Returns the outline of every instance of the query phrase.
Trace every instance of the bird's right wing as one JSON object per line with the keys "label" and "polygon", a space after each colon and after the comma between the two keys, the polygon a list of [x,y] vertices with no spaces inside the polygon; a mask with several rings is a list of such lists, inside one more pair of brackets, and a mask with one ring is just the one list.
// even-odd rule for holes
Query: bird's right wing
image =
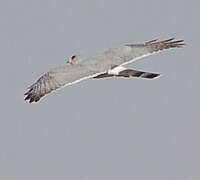
{"label": "bird's right wing", "polygon": [[119,57],[120,58],[124,61],[116,65],[125,65],[130,63],[141,58],[146,57],[144,56],[149,56],[156,53],[160,52],[164,50],[172,48],[176,48],[183,47],[183,45],[186,45],[183,42],[183,40],[176,40],[173,38],[162,41],[159,41],[155,40],[149,41],[143,44],[127,44],[127,45],[115,48],[110,48],[109,50],[105,51],[105,54],[108,55],[115,57]]}
{"label": "bird's right wing", "polygon": [[74,84],[86,79],[96,76],[101,73],[94,71],[84,66],[75,64],[77,65],[67,65],[62,67],[56,68],[48,72],[38,79],[34,84],[30,86],[28,92],[25,93],[25,100],[28,100],[30,103],[39,101],[41,97],[57,89],[70,85]]}

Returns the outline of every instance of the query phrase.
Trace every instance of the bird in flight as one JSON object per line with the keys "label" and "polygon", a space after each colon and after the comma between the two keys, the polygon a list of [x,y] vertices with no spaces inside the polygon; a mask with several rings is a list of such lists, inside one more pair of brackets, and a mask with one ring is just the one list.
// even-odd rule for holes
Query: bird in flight
{"label": "bird in flight", "polygon": [[183,40],[176,40],[173,38],[162,41],[155,40],[149,41],[143,44],[128,44],[118,47],[111,48],[95,56],[87,57],[77,56],[72,56],[68,61],[66,65],[52,69],[39,78],[34,84],[30,86],[25,94],[25,100],[29,101],[29,103],[38,102],[42,97],[51,92],[57,89],[80,82],[80,81],[85,80],[91,78],[97,79],[111,77],[137,77],[149,79],[159,78],[160,74],[130,69],[123,66],[144,57],[151,55],[159,52],[166,49],[182,47],[184,45]]}

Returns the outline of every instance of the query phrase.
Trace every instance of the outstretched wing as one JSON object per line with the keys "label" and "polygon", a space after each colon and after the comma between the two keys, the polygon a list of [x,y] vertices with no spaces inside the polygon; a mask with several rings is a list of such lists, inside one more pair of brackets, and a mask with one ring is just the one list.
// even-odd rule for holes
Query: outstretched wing
{"label": "outstretched wing", "polygon": [[154,73],[142,71],[131,69],[126,68],[122,66],[118,66],[116,67],[111,70],[109,70],[109,71],[98,75],[92,78],[98,79],[112,77],[138,77],[142,78],[151,79],[157,78],[161,75],[157,73]]}
{"label": "outstretched wing", "polygon": [[142,78],[151,79],[158,78],[160,75],[161,74],[148,72],[141,71],[130,69],[126,69],[124,70],[118,73],[120,74],[116,75],[119,77],[138,77]]}
{"label": "outstretched wing", "polygon": [[115,48],[112,48],[106,51],[105,54],[111,56],[118,57],[124,60],[119,64],[117,65],[125,65],[130,63],[141,58],[146,57],[144,56],[149,56],[156,53],[160,52],[167,49],[174,48],[179,48],[183,46],[184,45],[183,40],[176,40],[173,38],[170,39],[162,41],[160,41],[155,40],[149,41],[143,44],[127,44],[127,45]]}
{"label": "outstretched wing", "polygon": [[80,65],[67,65],[62,67],[56,68],[48,72],[41,77],[32,85],[27,89],[29,89],[28,92],[25,93],[25,100],[28,100],[30,103],[39,101],[41,97],[55,90],[63,87],[66,86],[74,84],[86,79],[90,78],[99,74],[99,72],[91,70],[84,66]]}

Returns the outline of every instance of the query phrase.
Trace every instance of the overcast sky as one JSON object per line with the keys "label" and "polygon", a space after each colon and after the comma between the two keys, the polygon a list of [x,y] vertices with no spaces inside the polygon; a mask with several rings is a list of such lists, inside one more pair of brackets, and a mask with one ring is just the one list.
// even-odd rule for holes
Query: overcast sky
{"label": "overcast sky", "polygon": [[[187,1],[179,0],[170,0],[166,1],[158,0],[125,0],[121,1],[109,0],[78,0],[55,1],[37,0],[1,0],[0,5],[0,52],[1,65],[0,78],[1,82],[0,145],[0,180],[52,180],[59,179],[82,180],[148,180],[173,180],[200,179],[200,145],[199,141],[200,133],[200,115],[199,102],[200,98],[199,72],[200,62],[199,57],[200,3],[196,0]],[[141,60],[129,65],[134,68],[164,74],[161,78],[149,81],[135,78],[123,79],[88,80],[63,89],[47,96],[38,103],[30,104],[23,100],[23,95],[28,87],[43,74],[51,68],[65,64],[67,59],[72,55],[76,54],[86,56],[101,52],[109,47],[118,46],[128,43],[139,43],[158,38],[162,40],[173,37],[185,40],[187,46],[181,49],[169,50]]]}

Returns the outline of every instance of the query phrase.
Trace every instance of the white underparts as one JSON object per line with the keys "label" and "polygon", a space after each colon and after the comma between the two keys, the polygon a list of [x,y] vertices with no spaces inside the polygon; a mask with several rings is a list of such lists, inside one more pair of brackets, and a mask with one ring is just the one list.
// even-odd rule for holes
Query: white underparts
{"label": "white underparts", "polygon": [[122,66],[118,66],[112,69],[108,70],[108,74],[113,75],[119,75],[120,72],[127,69],[128,68],[126,68]]}

